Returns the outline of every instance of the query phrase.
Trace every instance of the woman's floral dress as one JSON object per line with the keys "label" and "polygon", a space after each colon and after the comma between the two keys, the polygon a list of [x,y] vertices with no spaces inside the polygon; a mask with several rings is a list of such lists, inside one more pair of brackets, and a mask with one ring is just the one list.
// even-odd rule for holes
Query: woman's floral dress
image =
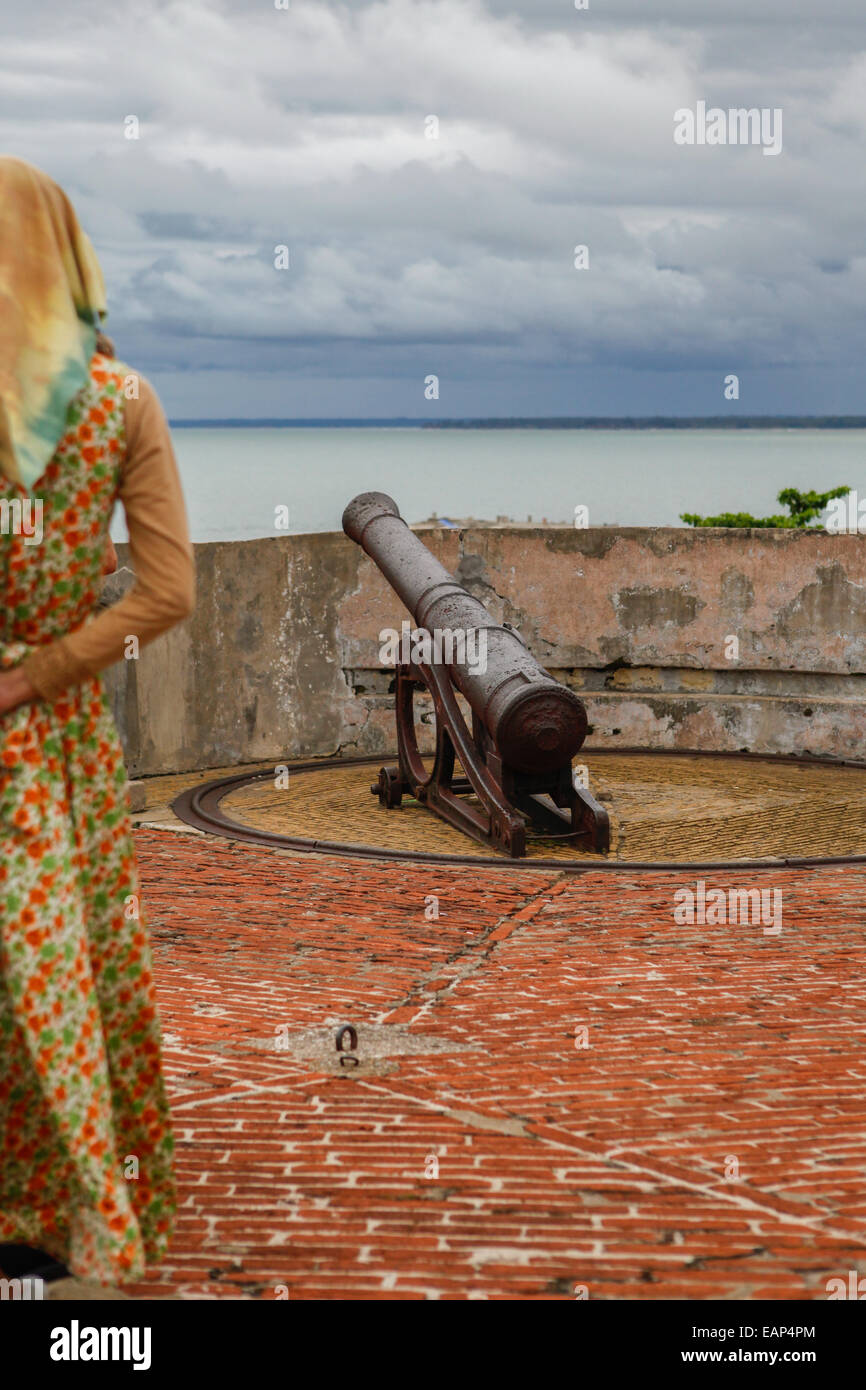
{"label": "woman's floral dress", "polygon": [[[160,1036],[147,935],[140,910],[137,868],[127,812],[122,752],[101,681],[92,677],[52,703],[33,702],[0,716],[0,1241],[35,1245],[67,1264],[79,1276],[106,1282],[136,1278],[164,1252],[173,1221],[172,1137],[160,1066]],[[37,646],[81,626],[98,604],[105,544],[125,450],[123,403],[127,367],[97,355],[89,383],[73,402],[64,439],[32,494],[43,502],[43,538],[38,545],[6,528],[0,536],[0,666],[13,667]],[[0,474],[0,504],[25,496]]]}

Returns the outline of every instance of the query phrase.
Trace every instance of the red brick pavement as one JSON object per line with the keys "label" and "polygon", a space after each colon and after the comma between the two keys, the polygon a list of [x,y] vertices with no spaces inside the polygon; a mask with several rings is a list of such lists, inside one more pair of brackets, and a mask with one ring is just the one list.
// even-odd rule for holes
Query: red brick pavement
{"label": "red brick pavement", "polygon": [[[694,874],[564,876],[529,869],[515,872],[296,857],[209,838],[142,830],[136,834],[154,948],[178,1149],[181,1212],[170,1256],[134,1294],[178,1292],[189,1297],[394,1298],[572,1298],[580,1285],[590,1298],[826,1298],[826,1279],[866,1270],[866,988],[863,978],[866,873],[860,866],[743,876],[735,884],[783,889],[783,931],[774,937],[755,925],[679,926],[673,921],[674,890],[694,883]],[[401,1024],[441,1050],[393,1057],[389,1069],[345,1073],[275,1050],[275,1030],[321,1028],[347,1021],[363,1025]],[[424,920],[425,896],[439,896],[439,921]],[[706,876],[711,886],[730,886],[718,872]]]}

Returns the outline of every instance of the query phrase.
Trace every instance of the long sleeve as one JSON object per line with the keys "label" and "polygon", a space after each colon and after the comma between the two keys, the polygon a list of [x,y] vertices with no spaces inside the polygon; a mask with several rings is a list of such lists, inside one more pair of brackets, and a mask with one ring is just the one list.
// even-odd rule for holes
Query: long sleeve
{"label": "long sleeve", "polygon": [[140,648],[191,614],[194,604],[195,584],[192,546],[189,537],[185,506],[168,425],[155,391],[142,377],[138,399],[124,401],[127,450],[121,473],[119,492],[128,525],[131,560],[137,583],[124,598],[76,631],[38,649],[20,667],[43,699],[54,700],[65,690],[123,658],[128,637],[136,636]]}

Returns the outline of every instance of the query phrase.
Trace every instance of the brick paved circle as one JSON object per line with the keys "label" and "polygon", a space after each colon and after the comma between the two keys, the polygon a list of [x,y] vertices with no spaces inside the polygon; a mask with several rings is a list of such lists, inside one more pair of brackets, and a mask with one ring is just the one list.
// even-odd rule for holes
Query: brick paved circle
{"label": "brick paved circle", "polygon": [[[784,927],[775,937],[752,925],[680,926],[673,920],[673,892],[694,880],[683,874],[566,876],[527,869],[515,872],[299,857],[196,835],[139,830],[136,835],[154,947],[181,1182],[179,1226],[169,1257],[134,1293],[179,1292],[189,1297],[326,1298],[568,1298],[583,1284],[592,1298],[825,1298],[827,1278],[866,1271],[866,1082],[863,956],[865,869],[853,866],[762,875],[760,883],[783,891]],[[346,1021],[358,1027],[360,1067],[341,1070],[327,1040]]]}

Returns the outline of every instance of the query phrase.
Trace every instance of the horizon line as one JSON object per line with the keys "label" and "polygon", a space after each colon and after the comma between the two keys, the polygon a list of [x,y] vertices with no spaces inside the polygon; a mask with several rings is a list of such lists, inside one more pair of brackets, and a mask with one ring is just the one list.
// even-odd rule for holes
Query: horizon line
{"label": "horizon line", "polygon": [[742,414],[734,416],[721,415],[589,416],[472,416],[435,419],[428,417],[180,417],[168,419],[171,428],[206,427],[336,428],[343,427],[480,428],[682,428],[708,427],[728,429],[745,428],[866,428],[866,415],[843,414],[781,415]]}

